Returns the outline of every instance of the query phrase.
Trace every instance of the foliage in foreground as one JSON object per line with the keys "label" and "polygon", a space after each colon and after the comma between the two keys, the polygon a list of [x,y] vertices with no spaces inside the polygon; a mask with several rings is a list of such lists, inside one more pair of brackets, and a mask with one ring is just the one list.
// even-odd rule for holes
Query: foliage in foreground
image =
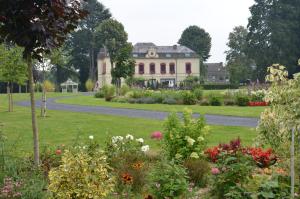
{"label": "foliage in foreground", "polygon": [[54,198],[59,198],[72,199],[76,198],[80,199],[89,198],[105,198],[113,190],[114,186],[114,179],[110,172],[110,168],[107,162],[103,151],[102,151],[96,147],[91,148],[81,147],[79,148],[65,151],[62,157],[62,163],[58,168],[54,168],[50,171],[49,176],[50,183],[48,188],[52,193]]}

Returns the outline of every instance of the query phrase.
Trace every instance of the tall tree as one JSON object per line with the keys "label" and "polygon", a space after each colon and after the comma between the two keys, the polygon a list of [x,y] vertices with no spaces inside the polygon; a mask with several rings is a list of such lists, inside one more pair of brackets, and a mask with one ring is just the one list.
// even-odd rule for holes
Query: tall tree
{"label": "tall tree", "polygon": [[249,56],[255,60],[257,67],[256,74],[259,79],[263,80],[266,74],[268,66],[274,63],[279,63],[287,66],[289,73],[292,74],[298,70],[297,61],[300,55],[300,0],[255,0],[255,4],[250,8],[251,14],[248,24],[249,33],[247,38],[249,45],[248,52]]}
{"label": "tall tree", "polygon": [[233,84],[237,84],[248,79],[252,79],[252,74],[254,63],[246,54],[247,44],[247,38],[248,32],[246,28],[242,26],[238,26],[233,29],[233,30],[229,35],[227,46],[229,47],[229,50],[225,52],[226,54],[227,66],[229,70],[230,76],[230,82]]}
{"label": "tall tree", "polygon": [[116,57],[116,62],[115,66],[111,71],[113,82],[115,82],[119,89],[121,86],[121,78],[127,79],[125,78],[130,77],[131,77],[134,75],[135,65],[135,61],[132,57],[132,52],[133,48],[131,44],[130,43],[126,43],[123,48],[121,48]]}
{"label": "tall tree", "polygon": [[33,59],[37,59],[42,62],[42,55],[46,53],[50,53],[52,49],[56,48],[62,45],[66,38],[68,33],[76,28],[80,20],[86,16],[86,12],[82,8],[81,0],[74,0],[70,1],[60,0],[0,0],[0,42],[11,42],[16,44],[19,46],[24,47],[23,56],[26,59],[30,94],[33,136],[34,150],[34,161],[36,165],[39,165],[39,140],[35,109],[34,89],[33,82],[33,68],[32,63]]}
{"label": "tall tree", "polygon": [[13,111],[13,98],[12,94],[13,90],[13,83],[18,83],[16,84],[23,85],[27,81],[26,68],[26,64],[23,59],[22,54],[22,49],[19,47],[6,46],[2,44],[0,46],[0,81],[5,82],[7,82],[7,89],[9,104],[8,109],[9,113]]}
{"label": "tall tree", "polygon": [[183,45],[191,49],[197,53],[200,57],[200,69],[201,73],[200,74],[203,78],[206,74],[206,69],[204,64],[203,63],[210,57],[211,43],[211,38],[209,34],[203,29],[197,26],[193,25],[194,26],[190,26],[184,30],[178,42],[181,45]]}
{"label": "tall tree", "polygon": [[[112,67],[111,73],[112,77],[116,77],[112,79],[117,81],[114,82],[118,87],[120,87],[120,83],[119,79],[120,75],[118,71],[119,71],[120,67],[117,68],[119,69],[115,69],[116,65],[115,65],[118,60],[121,67],[125,62],[121,59],[125,58],[124,54],[128,53],[129,46],[127,41],[128,37],[127,33],[126,33],[123,25],[119,22],[113,19],[109,19],[104,21],[97,27],[96,38],[96,40],[103,44],[107,50],[110,58],[110,62]],[[118,74],[117,76],[115,75]]]}
{"label": "tall tree", "polygon": [[97,54],[99,50],[103,45],[95,40],[95,36],[96,28],[101,22],[111,17],[109,10],[105,8],[103,4],[102,4],[96,0],[87,0],[84,4],[83,8],[89,12],[88,16],[83,20],[81,22],[79,27],[77,31],[71,34],[68,40],[67,44],[68,50],[71,56],[70,63],[72,65],[77,69],[79,69],[80,79],[80,85],[81,89],[84,89],[84,85],[88,78],[92,79],[94,81],[96,80],[97,68]]}

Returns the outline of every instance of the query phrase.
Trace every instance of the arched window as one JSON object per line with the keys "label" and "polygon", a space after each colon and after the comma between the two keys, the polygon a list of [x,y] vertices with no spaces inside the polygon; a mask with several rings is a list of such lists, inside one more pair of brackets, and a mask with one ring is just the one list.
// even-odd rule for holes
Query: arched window
{"label": "arched window", "polygon": [[102,73],[103,75],[106,74],[106,63],[104,61],[102,68]]}
{"label": "arched window", "polygon": [[161,63],[160,66],[160,70],[161,74],[166,74],[166,64],[165,63]]}
{"label": "arched window", "polygon": [[144,65],[145,64],[141,63],[140,62],[138,70],[139,68],[138,72],[139,70],[139,74],[144,74]]}
{"label": "arched window", "polygon": [[170,75],[171,74],[175,74],[175,64],[174,63],[170,63],[169,66]]}
{"label": "arched window", "polygon": [[150,72],[149,70],[150,74],[155,74],[155,64],[154,63],[150,63]]}
{"label": "arched window", "polygon": [[192,72],[191,67],[191,63],[189,62],[187,62],[185,66],[186,70],[187,75],[188,74],[191,74]]}

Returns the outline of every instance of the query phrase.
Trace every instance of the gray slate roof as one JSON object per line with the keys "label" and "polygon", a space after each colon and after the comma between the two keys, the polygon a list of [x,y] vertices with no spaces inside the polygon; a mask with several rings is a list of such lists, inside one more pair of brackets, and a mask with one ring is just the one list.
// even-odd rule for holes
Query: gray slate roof
{"label": "gray slate roof", "polygon": [[[148,53],[149,49],[154,48],[159,56],[159,58],[199,58],[199,56],[192,50],[185,46],[180,46],[176,45],[172,46],[157,46],[153,43],[148,42],[150,43],[138,43],[133,46],[133,50],[132,54],[134,58],[145,58],[146,54]],[[105,49],[101,49],[98,55],[99,58],[102,58],[108,56],[107,50]]]}

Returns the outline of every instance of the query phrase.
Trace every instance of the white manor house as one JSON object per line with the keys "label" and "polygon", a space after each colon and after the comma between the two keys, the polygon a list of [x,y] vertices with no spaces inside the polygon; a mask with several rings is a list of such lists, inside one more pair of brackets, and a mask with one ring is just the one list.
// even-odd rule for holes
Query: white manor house
{"label": "white manor house", "polygon": [[[200,77],[200,57],[192,50],[184,46],[157,46],[152,43],[138,43],[134,45],[132,55],[136,62],[135,71],[134,77],[141,77],[148,81],[156,82],[157,81],[162,84],[166,84],[170,87],[177,85],[182,81],[189,75],[196,76]],[[111,84],[111,66],[109,57],[107,52],[105,49],[101,49],[98,55],[98,85],[101,89],[101,87],[106,84]]]}

